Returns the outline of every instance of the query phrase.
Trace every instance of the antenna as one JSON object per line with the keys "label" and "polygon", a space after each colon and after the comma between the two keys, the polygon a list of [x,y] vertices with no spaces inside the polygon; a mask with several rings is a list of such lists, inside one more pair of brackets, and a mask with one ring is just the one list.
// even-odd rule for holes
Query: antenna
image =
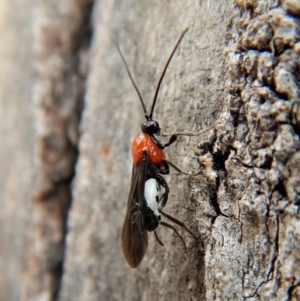
{"label": "antenna", "polygon": [[150,119],[147,112],[146,107],[140,92],[137,86],[134,81],[129,69],[129,68],[125,59],[119,47],[118,43],[116,43],[117,48],[120,55],[122,59],[128,74],[133,85],[137,93],[139,98],[142,105],[145,116],[145,117],[148,121]]}
{"label": "antenna", "polygon": [[186,32],[187,32],[188,28],[186,28],[182,33],[175,46],[170,56],[169,57],[167,62],[162,73],[158,82],[154,97],[152,104],[151,109],[149,116],[150,119],[152,119],[152,117],[157,98],[161,83],[163,79],[169,64],[177,48]]}

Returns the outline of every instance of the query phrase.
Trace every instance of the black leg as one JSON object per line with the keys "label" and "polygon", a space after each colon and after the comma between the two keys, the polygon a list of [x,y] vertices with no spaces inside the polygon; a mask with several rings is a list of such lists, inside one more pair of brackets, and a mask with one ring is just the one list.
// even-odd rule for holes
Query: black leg
{"label": "black leg", "polygon": [[[161,197],[158,203],[158,207],[162,209],[166,204],[168,199],[169,189],[168,185],[165,179],[160,175],[160,171],[154,164],[150,163],[149,165],[148,163],[147,177],[150,178],[154,178],[158,183],[160,185],[165,188],[165,192]],[[162,163],[168,168],[168,164],[166,162]]]}
{"label": "black leg", "polygon": [[193,174],[187,173],[183,171],[176,165],[170,161],[166,159],[162,159],[163,161],[164,162],[171,166],[177,171],[182,174],[192,176],[196,176],[200,174],[201,172],[201,171],[197,173]]}
{"label": "black leg", "polygon": [[164,175],[169,174],[169,166],[167,162],[163,159],[162,160],[161,165],[159,169],[159,173]]}
{"label": "black leg", "polygon": [[163,145],[164,148],[169,146],[174,143],[177,139],[177,134],[172,134],[169,140],[170,141],[164,144]]}
{"label": "black leg", "polygon": [[210,130],[215,128],[219,125],[214,125],[216,126],[209,127],[199,132],[185,132],[169,133],[161,133],[162,136],[167,136],[172,135],[170,139],[170,141],[173,135],[178,136],[200,136],[201,134],[205,133]]}
{"label": "black leg", "polygon": [[154,234],[156,239],[161,246],[165,246],[164,245],[158,236],[156,231],[154,231]]}
{"label": "black leg", "polygon": [[152,140],[159,146],[159,148],[163,149],[169,146],[174,143],[177,139],[177,134],[171,134],[171,136],[168,142],[164,144],[162,144],[159,138],[159,137],[154,134],[152,135],[151,136]]}
{"label": "black leg", "polygon": [[158,211],[164,216],[176,224],[183,228],[188,232],[196,239],[197,239],[197,238],[190,229],[186,227],[185,223],[168,214],[164,212],[160,209],[158,207]]}
{"label": "black leg", "polygon": [[174,226],[166,222],[162,221],[159,223],[164,226],[173,230],[181,240],[184,245],[185,250],[187,253],[187,247],[185,243],[185,242],[182,237]]}

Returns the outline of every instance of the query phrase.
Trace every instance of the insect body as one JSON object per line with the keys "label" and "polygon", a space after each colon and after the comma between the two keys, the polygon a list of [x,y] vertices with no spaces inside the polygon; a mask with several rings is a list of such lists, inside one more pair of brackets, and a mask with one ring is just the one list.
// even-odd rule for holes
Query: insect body
{"label": "insect body", "polygon": [[[124,63],[128,74],[136,90],[142,104],[145,115],[145,120],[141,126],[142,133],[138,134],[133,140],[131,149],[133,160],[133,164],[131,184],[127,207],[127,211],[121,235],[123,253],[130,267],[135,268],[138,266],[144,256],[148,246],[148,232],[154,231],[155,236],[158,242],[163,245],[155,230],[160,224],[166,227],[173,229],[185,245],[184,241],[174,226],[161,220],[161,215],[169,219],[180,226],[185,228],[191,235],[195,237],[193,233],[186,227],[184,223],[169,215],[162,210],[168,201],[169,187],[162,175],[169,174],[169,164],[176,169],[180,171],[175,165],[167,161],[163,149],[175,142],[177,138],[176,134],[172,135],[167,143],[163,144],[160,139],[161,129],[158,122],[152,119],[154,109],[159,89],[166,70],[176,49],[187,30],[187,28],[181,35],[174,48],[169,58],[158,83],[152,104],[150,113],[148,115],[144,102],[138,89],[133,79],[126,62],[117,44],[117,47]],[[164,193],[159,197],[159,187],[163,187]]]}

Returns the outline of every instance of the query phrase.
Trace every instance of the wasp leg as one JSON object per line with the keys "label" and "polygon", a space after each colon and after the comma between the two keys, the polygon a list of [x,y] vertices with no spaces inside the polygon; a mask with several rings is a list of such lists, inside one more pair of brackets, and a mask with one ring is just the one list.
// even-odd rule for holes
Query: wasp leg
{"label": "wasp leg", "polygon": [[169,167],[168,162],[163,159],[162,159],[160,168],[159,169],[159,173],[164,175],[169,174],[170,170],[169,172]]}
{"label": "wasp leg", "polygon": [[159,184],[165,188],[165,192],[161,197],[158,203],[158,210],[160,210],[165,207],[166,204],[168,199],[169,189],[168,185],[164,178],[158,173],[155,173],[153,177],[154,177]]}
{"label": "wasp leg", "polygon": [[174,143],[177,139],[177,134],[172,134],[169,140],[170,141],[164,144],[163,145],[164,148],[169,146]]}
{"label": "wasp leg", "polygon": [[168,200],[169,194],[169,187],[167,183],[163,177],[159,175],[158,176],[156,179],[156,180],[159,184],[165,188],[165,193],[161,196],[159,201],[158,204],[158,211],[162,209],[166,206]]}
{"label": "wasp leg", "polygon": [[151,136],[152,140],[159,146],[159,148],[163,149],[169,146],[174,143],[177,139],[177,134],[171,134],[171,136],[168,142],[164,144],[160,141],[159,137],[154,134],[152,135]]}
{"label": "wasp leg", "polygon": [[156,231],[154,231],[154,234],[156,239],[161,246],[165,246],[164,245],[158,236]]}
{"label": "wasp leg", "polygon": [[185,243],[185,242],[182,237],[174,226],[166,222],[162,221],[159,223],[164,226],[173,230],[181,240],[184,245],[184,247],[187,254],[187,247]]}
{"label": "wasp leg", "polygon": [[210,127],[207,128],[199,132],[185,132],[169,133],[161,133],[162,136],[169,136],[171,135],[170,141],[173,135],[178,136],[200,136],[200,135],[205,133],[212,129],[216,128],[218,125],[217,123],[217,125]]}
{"label": "wasp leg", "polygon": [[162,159],[163,162],[166,163],[171,166],[177,171],[182,174],[192,176],[196,176],[200,174],[201,172],[201,171],[197,173],[193,174],[182,171],[179,167],[170,161],[166,159]]}
{"label": "wasp leg", "polygon": [[198,238],[194,235],[194,234],[185,224],[185,223],[166,213],[161,210],[163,209],[158,208],[158,211],[164,216],[176,224],[183,228],[188,232],[196,239]]}

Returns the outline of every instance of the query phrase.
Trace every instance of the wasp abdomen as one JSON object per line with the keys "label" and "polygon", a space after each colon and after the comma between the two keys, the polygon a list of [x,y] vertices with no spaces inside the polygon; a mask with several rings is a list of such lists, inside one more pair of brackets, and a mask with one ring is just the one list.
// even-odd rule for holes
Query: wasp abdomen
{"label": "wasp abdomen", "polygon": [[147,229],[147,231],[152,231],[156,229],[158,227],[161,216],[158,210],[158,202],[159,198],[158,193],[158,185],[157,181],[153,178],[149,178],[145,183],[144,190],[145,203],[146,202],[145,210],[144,214],[145,218],[145,225]]}
{"label": "wasp abdomen", "polygon": [[147,205],[153,212],[157,217],[161,215],[160,214],[158,210],[158,192],[157,181],[153,178],[149,178],[145,183],[144,194],[147,204]]}

